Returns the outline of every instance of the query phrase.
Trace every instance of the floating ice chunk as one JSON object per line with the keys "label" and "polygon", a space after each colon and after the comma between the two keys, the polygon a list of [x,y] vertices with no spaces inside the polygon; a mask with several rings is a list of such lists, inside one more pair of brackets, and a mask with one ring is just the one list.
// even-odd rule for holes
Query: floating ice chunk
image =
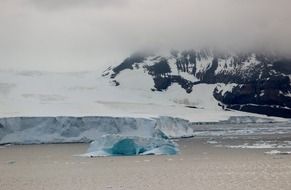
{"label": "floating ice chunk", "polygon": [[271,150],[272,151],[265,152],[265,154],[276,155],[291,155],[291,151],[285,151]]}
{"label": "floating ice chunk", "polygon": [[11,146],[13,144],[6,144],[4,145],[0,145],[0,150],[2,148],[6,148]]}
{"label": "floating ice chunk", "polygon": [[91,143],[87,151],[87,153],[82,155],[83,156],[93,157],[102,156],[119,156],[125,155],[123,156],[140,155],[175,155],[179,151],[176,144],[172,141],[167,139],[159,138],[155,138],[149,137],[149,138],[133,136],[109,135],[104,135]]}
{"label": "floating ice chunk", "polygon": [[270,144],[263,142],[265,143],[257,143],[253,144],[245,143],[241,145],[226,145],[227,148],[236,148],[251,149],[263,149],[274,148],[275,146],[274,144]]}
{"label": "floating ice chunk", "polygon": [[271,123],[276,121],[272,118],[268,118],[253,116],[230,116],[227,120],[223,121],[222,122],[222,123],[235,124],[239,124],[256,123]]}
{"label": "floating ice chunk", "polygon": [[291,148],[291,141],[284,141],[280,142],[272,141],[259,141],[253,144],[245,143],[241,145],[227,145],[224,147],[231,148],[238,148],[255,149],[262,149],[279,148]]}
{"label": "floating ice chunk", "polygon": [[218,142],[213,140],[208,140],[207,143],[210,144],[218,144]]}
{"label": "floating ice chunk", "polygon": [[178,150],[177,148],[173,148],[173,146],[171,145],[163,145],[157,148],[152,149],[145,152],[141,153],[141,155],[173,155],[177,154]]}

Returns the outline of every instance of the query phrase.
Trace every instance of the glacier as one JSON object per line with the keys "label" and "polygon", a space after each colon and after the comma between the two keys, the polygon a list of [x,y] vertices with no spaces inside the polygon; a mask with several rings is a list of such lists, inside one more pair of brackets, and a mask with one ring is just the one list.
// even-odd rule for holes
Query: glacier
{"label": "glacier", "polygon": [[88,149],[86,154],[80,155],[81,156],[89,157],[108,156],[123,156],[144,155],[173,155],[177,154],[179,150],[176,143],[168,139],[161,138],[145,137],[130,136],[114,135],[104,135],[91,143]]}
{"label": "glacier", "polygon": [[[213,91],[217,85],[215,84],[200,84],[194,85],[192,89],[193,93],[188,94],[179,84],[174,83],[166,91],[160,92],[156,91],[152,93],[151,89],[154,85],[152,78],[141,69],[133,71],[129,70],[125,70],[118,75],[116,80],[122,84],[127,84],[118,86],[112,85],[106,77],[99,76],[96,71],[65,73],[44,72],[36,71],[0,71],[0,89],[0,117],[45,117],[68,116],[80,117],[89,116],[124,117],[155,117],[166,116],[174,118],[181,118],[193,122],[217,122],[227,119],[232,116],[237,117],[241,116],[268,117],[261,115],[236,111],[225,111],[217,104],[219,103],[213,96]],[[273,118],[278,120],[282,118]]]}
{"label": "glacier", "polygon": [[75,117],[61,116],[53,117],[20,117],[0,118],[0,145],[11,144],[33,144],[56,143],[89,143],[105,135],[117,135],[143,137],[162,138],[167,139],[211,135],[215,136],[220,135],[238,135],[253,134],[288,133],[290,130],[290,120],[283,122],[279,122],[270,118],[258,117],[230,117],[226,120],[222,120],[219,122],[194,122],[184,119],[167,116],[149,117],[150,116],[138,117],[125,117],[103,116],[93,116]]}
{"label": "glacier", "polygon": [[105,135],[115,135],[132,136],[148,138],[172,138],[189,137],[193,136],[193,130],[191,127],[191,122],[182,119],[163,116],[154,118],[114,117],[101,116],[75,117],[22,117],[0,118],[0,144],[31,144],[54,143],[65,143],[84,142],[89,143]]}

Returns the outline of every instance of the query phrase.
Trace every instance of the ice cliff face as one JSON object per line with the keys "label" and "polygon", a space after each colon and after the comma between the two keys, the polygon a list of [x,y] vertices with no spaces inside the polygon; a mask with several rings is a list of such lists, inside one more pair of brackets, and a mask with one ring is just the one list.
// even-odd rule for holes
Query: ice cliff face
{"label": "ice cliff face", "polygon": [[235,53],[220,53],[207,49],[197,51],[192,50],[182,51],[173,51],[166,55],[158,55],[151,53],[137,53],[125,59],[122,63],[115,67],[109,67],[103,74],[104,77],[108,77],[113,84],[117,86],[125,86],[128,84],[122,83],[122,73],[127,71],[127,75],[136,72],[150,76],[154,83],[150,90],[155,91],[165,91],[174,84],[178,84],[182,88],[189,94],[195,94],[192,89],[199,84],[215,84],[216,86],[213,92],[215,99],[219,101],[221,106],[226,109],[232,109],[261,114],[291,118],[291,88],[290,84],[291,74],[291,59],[284,58],[279,56],[261,53],[245,53],[241,54]]}
{"label": "ice cliff face", "polygon": [[118,117],[17,117],[13,118],[0,118],[0,144],[6,144],[10,143],[17,144],[28,144],[51,143],[61,143],[84,142],[90,142],[99,138],[104,135],[114,135],[131,136],[147,138],[171,138],[188,137],[193,135],[193,131],[188,121],[180,119],[167,117],[151,118],[140,118]]}

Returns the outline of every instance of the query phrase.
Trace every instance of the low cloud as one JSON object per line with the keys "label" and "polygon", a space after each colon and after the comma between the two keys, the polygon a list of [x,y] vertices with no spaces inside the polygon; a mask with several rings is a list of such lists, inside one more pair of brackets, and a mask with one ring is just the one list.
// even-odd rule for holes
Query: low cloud
{"label": "low cloud", "polygon": [[72,70],[95,70],[113,64],[117,64],[125,57],[137,50],[145,48],[166,49],[181,49],[211,47],[219,48],[225,50],[231,49],[242,50],[262,50],[275,51],[289,56],[291,49],[291,15],[290,11],[291,1],[287,0],[240,0],[236,1],[230,0],[179,0],[101,0],[97,1],[89,0],[80,1],[74,0],[1,0],[0,5],[0,69],[36,69],[65,71]]}

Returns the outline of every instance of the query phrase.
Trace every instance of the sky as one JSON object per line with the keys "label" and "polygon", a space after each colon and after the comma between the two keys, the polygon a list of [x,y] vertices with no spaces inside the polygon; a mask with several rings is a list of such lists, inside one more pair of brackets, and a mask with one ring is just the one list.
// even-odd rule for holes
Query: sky
{"label": "sky", "polygon": [[0,0],[0,70],[36,70],[59,71],[79,71],[103,69],[110,65],[116,65],[133,52],[145,49],[165,50],[170,49],[195,49],[207,47],[219,48],[225,50],[232,49],[250,51],[259,49],[276,51],[286,55],[290,55],[291,49],[291,0],[285,0],[81,0]]}

